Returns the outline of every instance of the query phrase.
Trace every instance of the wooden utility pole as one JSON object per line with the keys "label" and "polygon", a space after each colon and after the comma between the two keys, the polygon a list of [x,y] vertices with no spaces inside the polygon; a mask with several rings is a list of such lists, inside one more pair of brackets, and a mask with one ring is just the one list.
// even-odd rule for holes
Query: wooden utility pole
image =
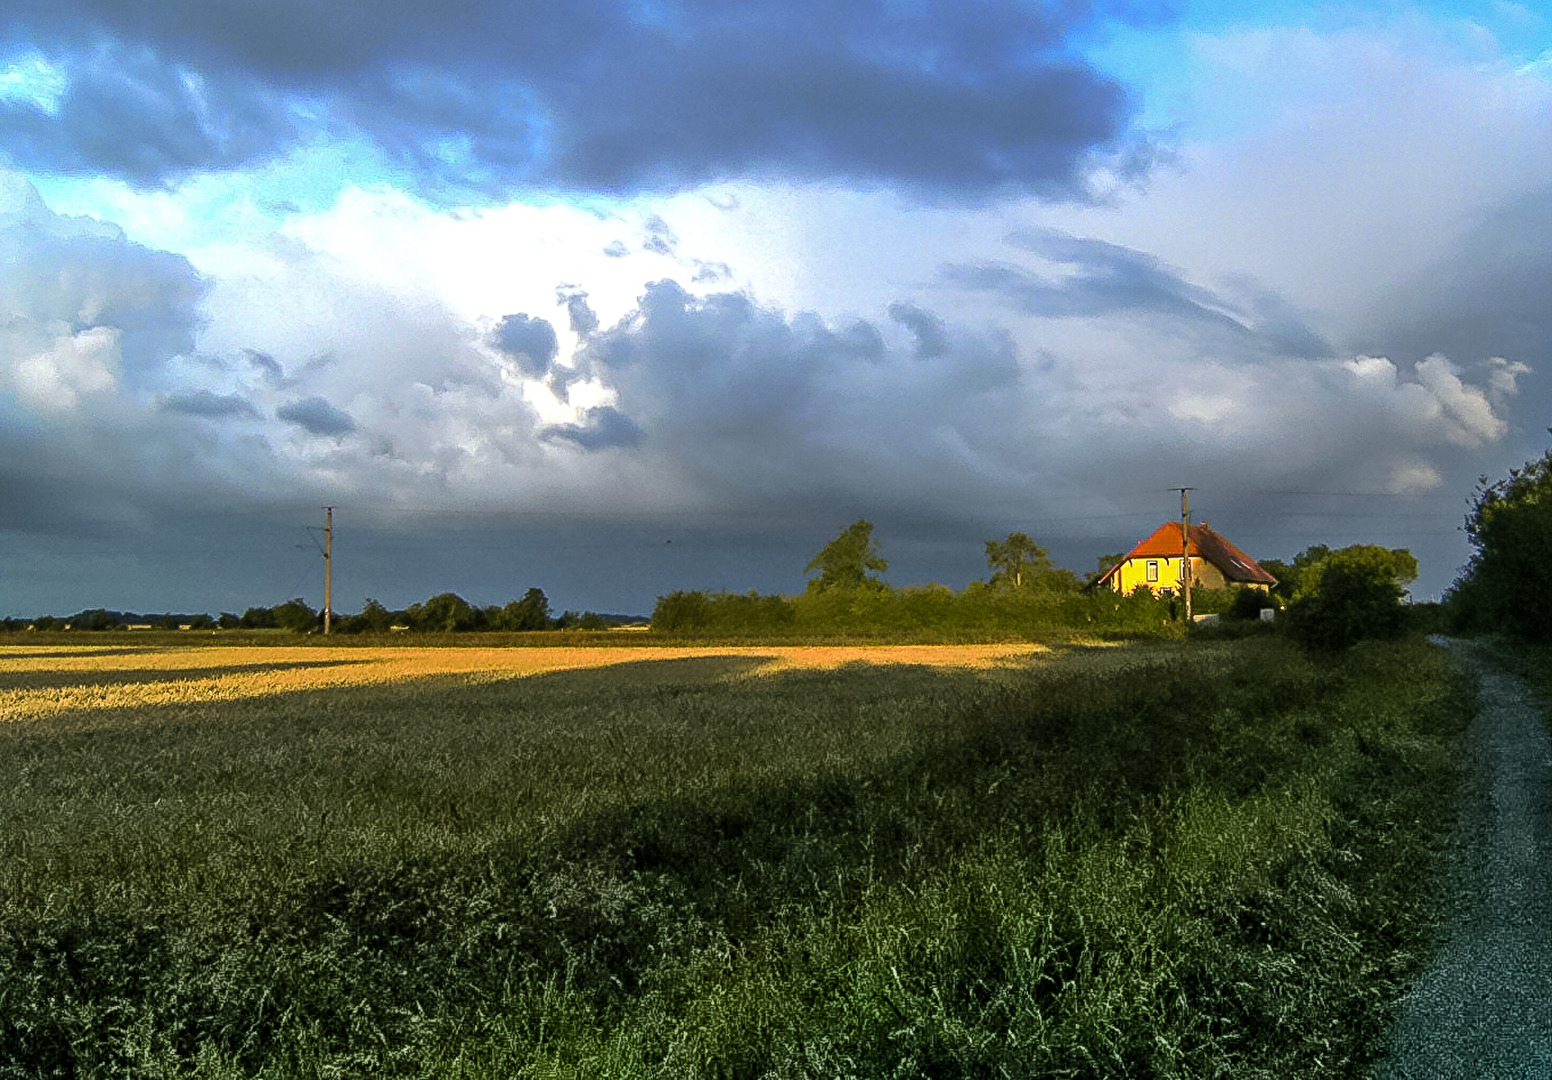
{"label": "wooden utility pole", "polygon": [[1181,496],[1182,544],[1182,563],[1180,577],[1184,599],[1185,620],[1188,627],[1192,621],[1192,599],[1191,595],[1192,577],[1189,549],[1189,530],[1190,522],[1189,493],[1193,488],[1183,487],[1179,489]]}
{"label": "wooden utility pole", "polygon": [[330,634],[332,611],[332,516],[333,506],[324,507],[326,514],[326,522],[324,530],[324,541],[323,556],[325,565],[324,571],[323,634]]}

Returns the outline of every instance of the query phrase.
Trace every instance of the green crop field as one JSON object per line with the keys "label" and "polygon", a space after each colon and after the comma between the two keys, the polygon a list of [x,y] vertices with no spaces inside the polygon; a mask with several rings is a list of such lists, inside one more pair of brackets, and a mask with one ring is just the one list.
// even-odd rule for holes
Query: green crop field
{"label": "green crop field", "polygon": [[1420,643],[1370,644],[1318,665],[1277,637],[1100,647],[804,648],[530,650],[6,647],[0,658],[0,1077],[693,1077],[1356,1076],[1379,1049],[1395,994],[1430,949],[1430,853],[1450,814],[1457,747],[1472,694],[1439,650]]}

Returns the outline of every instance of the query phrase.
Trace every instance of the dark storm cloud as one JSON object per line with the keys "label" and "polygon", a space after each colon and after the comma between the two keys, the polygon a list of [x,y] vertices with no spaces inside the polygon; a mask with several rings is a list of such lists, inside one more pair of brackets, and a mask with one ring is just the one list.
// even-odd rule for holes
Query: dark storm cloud
{"label": "dark storm cloud", "polygon": [[254,417],[260,415],[254,405],[240,394],[217,394],[207,389],[199,389],[192,391],[171,393],[160,399],[159,406],[163,411],[210,419],[220,419]]}
{"label": "dark storm cloud", "polygon": [[293,381],[287,378],[284,368],[280,362],[272,355],[259,350],[245,348],[241,351],[249,364],[260,376],[266,384],[275,389],[284,389],[293,385]]}
{"label": "dark storm cloud", "polygon": [[[1540,372],[1552,371],[1552,253],[1545,241],[1552,232],[1552,187],[1499,206],[1480,220],[1442,261],[1375,304],[1370,326],[1361,334],[1360,345],[1371,351],[1394,351],[1401,355],[1426,355],[1437,350],[1473,362],[1497,356],[1528,364]],[[1552,381],[1543,380],[1542,395],[1552,395]]]}
{"label": "dark storm cloud", "polygon": [[891,319],[910,330],[916,339],[916,355],[924,360],[944,355],[948,350],[942,319],[909,303],[897,302],[889,305],[888,312]]}
{"label": "dark storm cloud", "polygon": [[597,450],[634,447],[642,442],[643,432],[628,416],[609,405],[585,409],[578,424],[552,425],[542,431],[541,437],[548,440],[559,439],[569,441],[587,450]]}
{"label": "dark storm cloud", "polygon": [[1415,357],[1441,352],[1461,361],[1483,381],[1486,397],[1507,423],[1501,442],[1444,473],[1455,489],[1465,491],[1484,473],[1497,478],[1547,451],[1552,402],[1552,254],[1543,239],[1552,233],[1552,187],[1499,205],[1481,218],[1440,261],[1371,304],[1367,324],[1357,334],[1358,347],[1380,356]]}
{"label": "dark storm cloud", "polygon": [[358,425],[350,415],[333,406],[321,397],[313,396],[286,403],[276,409],[276,415],[278,419],[297,426],[314,435],[326,437],[340,437],[356,430]]}
{"label": "dark storm cloud", "polygon": [[157,5],[97,0],[13,0],[0,17],[0,35],[16,55],[34,51],[66,77],[57,102],[0,105],[0,144],[23,167],[87,173],[108,172],[146,185],[164,182],[192,170],[235,166],[281,152],[315,135],[360,132],[418,175],[424,188],[499,192],[524,183],[616,192],[673,189],[721,178],[759,176],[887,185],[934,197],[979,198],[1004,192],[1084,198],[1091,154],[1123,155],[1130,106],[1119,86],[1073,58],[1065,39],[1095,17],[1089,4],[988,0],[900,5],[881,0],[792,4],[774,0],[735,5],[699,0],[645,7],[622,0],[459,0],[437,5],[369,0],[172,0]]}
{"label": "dark storm cloud", "polygon": [[494,332],[493,343],[497,349],[516,363],[523,374],[533,378],[541,378],[548,373],[558,353],[558,341],[552,324],[543,318],[530,317],[524,313],[504,316]]}
{"label": "dark storm cloud", "polygon": [[1003,261],[943,267],[944,279],[965,288],[995,294],[1029,315],[1051,318],[1167,317],[1210,333],[1257,342],[1274,353],[1320,359],[1334,355],[1334,349],[1297,317],[1290,307],[1268,292],[1245,286],[1252,294],[1249,302],[1234,300],[1187,281],[1181,273],[1153,255],[1107,242],[1043,230],[1024,232],[1009,239],[1016,245],[1060,268],[1059,277]]}
{"label": "dark storm cloud", "polygon": [[54,171],[73,173],[107,173],[146,182],[175,178],[193,170],[236,167],[259,158],[299,136],[284,100],[248,79],[229,79],[219,71],[191,73],[170,65],[150,47],[104,44],[63,58],[71,79],[70,90],[52,112],[32,103],[0,102],[0,130],[5,136],[5,153],[18,165],[36,164]]}
{"label": "dark storm cloud", "polygon": [[[618,393],[618,408],[647,433],[641,448],[669,474],[685,477],[715,505],[772,507],[853,501],[853,505],[954,506],[1002,490],[1009,455],[1021,456],[1007,438],[1027,405],[1017,351],[1004,335],[941,327],[942,353],[928,358],[909,348],[890,348],[876,325],[860,321],[837,328],[810,313],[789,313],[762,306],[739,292],[697,297],[673,281],[650,285],[634,311],[587,341],[578,359]],[[938,325],[934,315],[911,307],[923,323]]]}

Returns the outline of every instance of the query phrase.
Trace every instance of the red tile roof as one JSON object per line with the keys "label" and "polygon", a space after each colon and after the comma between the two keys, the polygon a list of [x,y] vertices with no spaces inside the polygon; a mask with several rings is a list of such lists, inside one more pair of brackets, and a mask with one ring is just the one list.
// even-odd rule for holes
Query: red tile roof
{"label": "red tile roof", "polygon": [[[1216,567],[1229,582],[1274,585],[1276,580],[1248,555],[1205,524],[1189,526],[1190,556],[1202,558]],[[1126,562],[1134,558],[1155,558],[1178,557],[1182,550],[1180,522],[1167,522],[1128,552],[1121,562],[1107,570],[1095,584],[1103,584]]]}

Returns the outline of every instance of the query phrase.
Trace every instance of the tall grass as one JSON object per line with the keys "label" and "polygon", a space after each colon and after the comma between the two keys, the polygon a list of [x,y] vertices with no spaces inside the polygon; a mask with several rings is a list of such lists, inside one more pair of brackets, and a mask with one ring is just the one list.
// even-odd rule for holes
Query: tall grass
{"label": "tall grass", "polygon": [[190,705],[87,711],[8,727],[0,740],[0,1076],[526,1076],[541,1077],[1354,1076],[1377,1047],[1395,991],[1427,946],[1428,848],[1444,821],[1469,694],[1435,650],[1413,644],[1360,647],[1338,667],[1320,670],[1275,638],[1240,642],[1099,649],[1018,670],[945,672],[907,666],[751,675],[751,658],[671,660],[496,683],[446,679]]}

